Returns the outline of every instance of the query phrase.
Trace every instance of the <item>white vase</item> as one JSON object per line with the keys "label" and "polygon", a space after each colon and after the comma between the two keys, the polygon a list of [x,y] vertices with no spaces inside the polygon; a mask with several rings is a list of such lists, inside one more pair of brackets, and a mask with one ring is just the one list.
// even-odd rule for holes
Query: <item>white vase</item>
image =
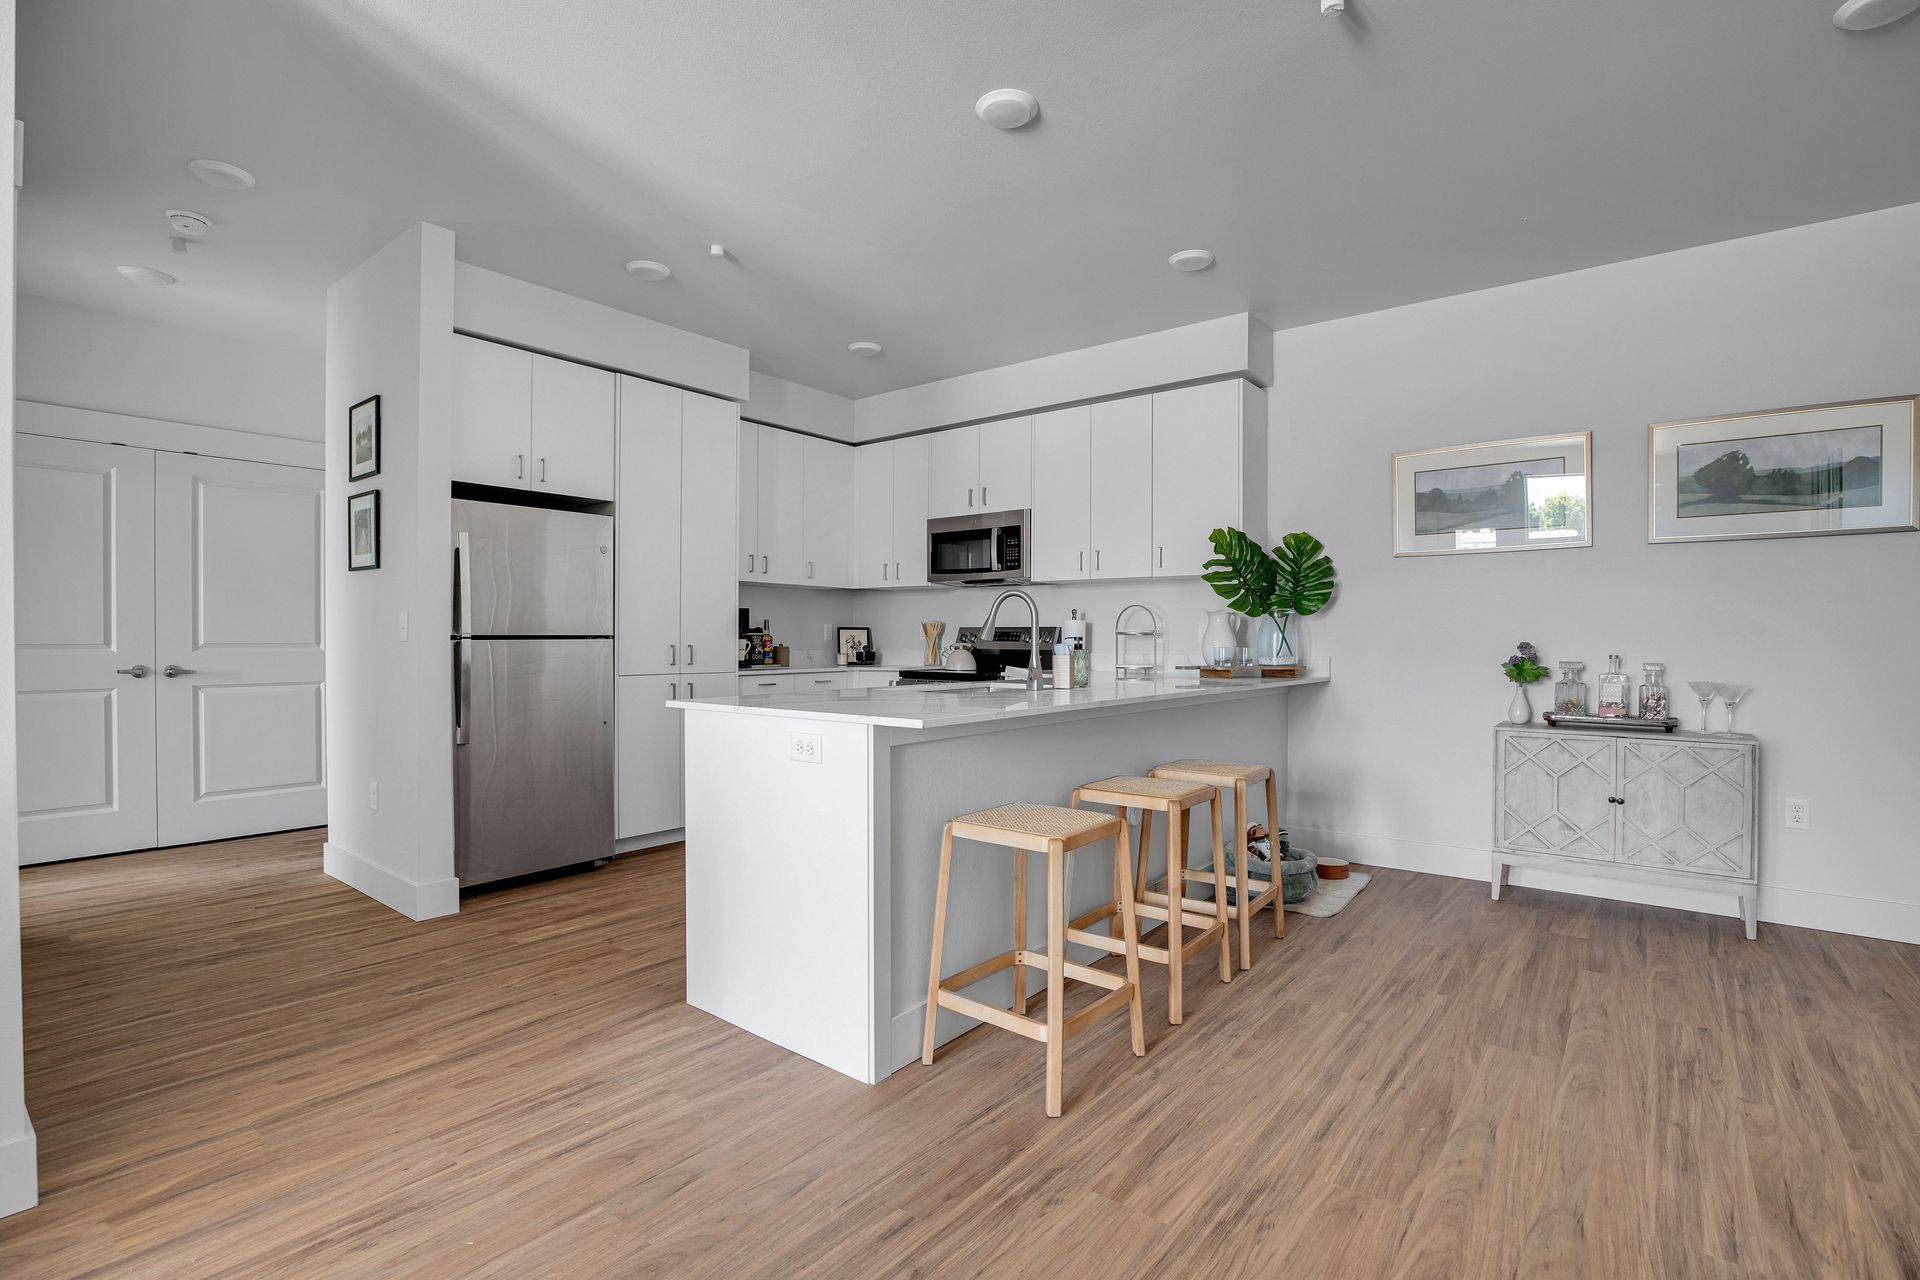
{"label": "white vase", "polygon": [[1209,610],[1201,640],[1202,650],[1200,657],[1203,664],[1210,664],[1216,661],[1216,650],[1224,648],[1231,654],[1237,649],[1237,638],[1232,615],[1228,609]]}
{"label": "white vase", "polygon": [[1511,723],[1518,725],[1529,724],[1532,718],[1532,712],[1525,685],[1515,684],[1514,695],[1508,711],[1508,718]]}

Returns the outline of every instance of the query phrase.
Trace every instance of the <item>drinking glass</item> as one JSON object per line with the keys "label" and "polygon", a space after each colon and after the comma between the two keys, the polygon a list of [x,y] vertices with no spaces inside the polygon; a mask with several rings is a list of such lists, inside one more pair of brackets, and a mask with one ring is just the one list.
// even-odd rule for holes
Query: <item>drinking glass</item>
{"label": "drinking glass", "polygon": [[1719,691],[1714,682],[1695,680],[1687,682],[1689,689],[1699,698],[1702,708],[1702,718],[1701,733],[1709,732],[1708,719],[1710,704]]}
{"label": "drinking glass", "polygon": [[1233,646],[1217,645],[1212,648],[1211,655],[1212,665],[1218,668],[1224,668],[1230,666],[1234,653]]}
{"label": "drinking glass", "polygon": [[1714,688],[1727,707],[1728,715],[1726,733],[1730,735],[1735,734],[1734,716],[1736,705],[1751,689],[1751,685],[1734,683],[1717,683]]}

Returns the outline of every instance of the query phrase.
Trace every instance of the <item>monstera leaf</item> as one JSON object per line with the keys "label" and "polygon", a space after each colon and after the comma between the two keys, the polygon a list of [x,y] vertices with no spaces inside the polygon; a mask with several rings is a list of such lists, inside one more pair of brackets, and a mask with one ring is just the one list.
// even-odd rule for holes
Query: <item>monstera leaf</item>
{"label": "monstera leaf", "polygon": [[1287,610],[1304,617],[1317,612],[1329,602],[1334,592],[1335,572],[1333,562],[1324,553],[1324,544],[1305,531],[1286,534],[1280,545],[1274,548],[1274,574],[1269,600],[1271,611]]}
{"label": "monstera leaf", "polygon": [[1242,530],[1231,527],[1212,531],[1209,538],[1216,555],[1203,564],[1203,578],[1234,610],[1252,617],[1262,616],[1270,611],[1277,566],[1272,556]]}

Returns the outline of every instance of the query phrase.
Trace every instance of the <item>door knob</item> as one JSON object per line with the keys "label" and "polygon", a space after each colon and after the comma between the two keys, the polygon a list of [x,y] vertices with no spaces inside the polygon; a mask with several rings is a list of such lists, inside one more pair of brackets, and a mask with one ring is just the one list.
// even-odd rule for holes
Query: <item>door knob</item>
{"label": "door knob", "polygon": [[169,664],[163,668],[162,673],[166,678],[176,678],[182,676],[196,674],[196,670],[186,668],[173,664]]}
{"label": "door knob", "polygon": [[130,676],[136,679],[141,679],[150,674],[150,668],[144,664],[137,664],[128,668],[116,669],[116,673]]}

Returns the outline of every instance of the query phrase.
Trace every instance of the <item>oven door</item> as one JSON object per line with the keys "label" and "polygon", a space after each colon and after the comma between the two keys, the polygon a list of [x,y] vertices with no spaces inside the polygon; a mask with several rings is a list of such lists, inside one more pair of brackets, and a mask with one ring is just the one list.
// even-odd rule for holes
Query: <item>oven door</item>
{"label": "oven door", "polygon": [[1026,512],[1014,511],[967,516],[945,517],[928,521],[928,581],[949,584],[987,584],[1025,581],[1025,532],[1027,523]]}

